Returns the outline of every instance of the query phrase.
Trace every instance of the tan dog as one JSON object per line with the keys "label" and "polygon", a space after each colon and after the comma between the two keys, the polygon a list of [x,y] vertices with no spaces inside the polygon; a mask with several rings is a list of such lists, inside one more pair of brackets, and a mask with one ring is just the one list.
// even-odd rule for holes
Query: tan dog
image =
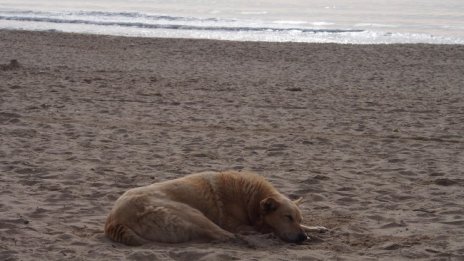
{"label": "tan dog", "polygon": [[268,182],[264,178],[251,173],[228,171],[226,172],[205,172],[189,175],[178,179],[167,181],[129,190],[118,199],[108,217],[105,226],[105,234],[114,241],[130,245],[139,245],[152,241],[171,243],[177,243],[195,240],[206,241],[235,239],[234,233],[248,233],[253,232],[268,233],[272,232],[285,241],[299,243],[305,241],[307,237],[304,231],[325,231],[324,227],[309,227],[301,225],[302,217],[298,205],[302,200],[292,201],[280,193]]}

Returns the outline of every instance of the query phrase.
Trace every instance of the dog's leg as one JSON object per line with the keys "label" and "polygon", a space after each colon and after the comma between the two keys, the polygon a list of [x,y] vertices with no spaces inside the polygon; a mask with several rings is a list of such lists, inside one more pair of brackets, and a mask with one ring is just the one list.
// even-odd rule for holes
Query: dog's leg
{"label": "dog's leg", "polygon": [[148,241],[138,235],[131,229],[124,225],[118,224],[107,224],[105,227],[105,234],[114,241],[126,244],[127,245],[134,246],[138,246],[148,242]]}
{"label": "dog's leg", "polygon": [[226,241],[236,239],[235,235],[221,228],[210,220],[199,211],[187,205],[180,203],[172,203],[168,205],[146,208],[144,213],[138,217],[137,228],[133,228],[140,234],[143,234],[144,237],[152,241],[171,243],[177,243],[191,241]]}
{"label": "dog's leg", "polygon": [[241,225],[235,230],[239,232],[237,233],[243,235],[248,235],[259,234],[259,233],[254,227],[245,225]]}
{"label": "dog's leg", "polygon": [[306,232],[313,232],[324,233],[330,230],[325,227],[321,226],[310,226],[300,225],[302,229]]}

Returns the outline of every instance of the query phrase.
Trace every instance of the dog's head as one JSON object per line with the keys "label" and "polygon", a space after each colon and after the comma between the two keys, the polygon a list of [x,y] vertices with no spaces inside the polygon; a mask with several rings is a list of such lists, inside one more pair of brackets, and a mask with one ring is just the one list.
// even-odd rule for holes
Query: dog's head
{"label": "dog's head", "polygon": [[269,227],[272,232],[285,241],[295,243],[301,243],[307,239],[307,236],[301,227],[302,217],[298,204],[301,202],[301,198],[295,201],[289,199],[284,197],[276,197],[272,196],[264,199],[260,202],[260,212],[263,225]]}

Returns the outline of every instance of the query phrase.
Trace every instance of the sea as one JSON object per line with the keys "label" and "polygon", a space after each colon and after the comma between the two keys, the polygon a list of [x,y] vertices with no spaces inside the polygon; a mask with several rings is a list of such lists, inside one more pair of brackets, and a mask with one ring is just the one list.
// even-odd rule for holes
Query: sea
{"label": "sea", "polygon": [[464,44],[464,0],[92,0],[0,0],[0,29],[68,32],[77,33],[123,36],[212,39],[242,41],[287,42],[305,42],[359,44],[426,43],[435,44]]}

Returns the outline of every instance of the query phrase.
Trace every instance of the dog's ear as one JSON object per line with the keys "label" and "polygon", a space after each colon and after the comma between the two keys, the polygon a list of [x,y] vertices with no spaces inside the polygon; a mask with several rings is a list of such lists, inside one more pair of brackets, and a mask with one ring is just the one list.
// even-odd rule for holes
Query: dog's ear
{"label": "dog's ear", "polygon": [[273,198],[271,197],[270,197],[263,199],[260,203],[261,212],[262,211],[265,213],[269,213],[274,211],[279,207],[279,203]]}
{"label": "dog's ear", "polygon": [[304,198],[302,197],[299,198],[295,200],[292,201],[298,206],[304,202]]}

